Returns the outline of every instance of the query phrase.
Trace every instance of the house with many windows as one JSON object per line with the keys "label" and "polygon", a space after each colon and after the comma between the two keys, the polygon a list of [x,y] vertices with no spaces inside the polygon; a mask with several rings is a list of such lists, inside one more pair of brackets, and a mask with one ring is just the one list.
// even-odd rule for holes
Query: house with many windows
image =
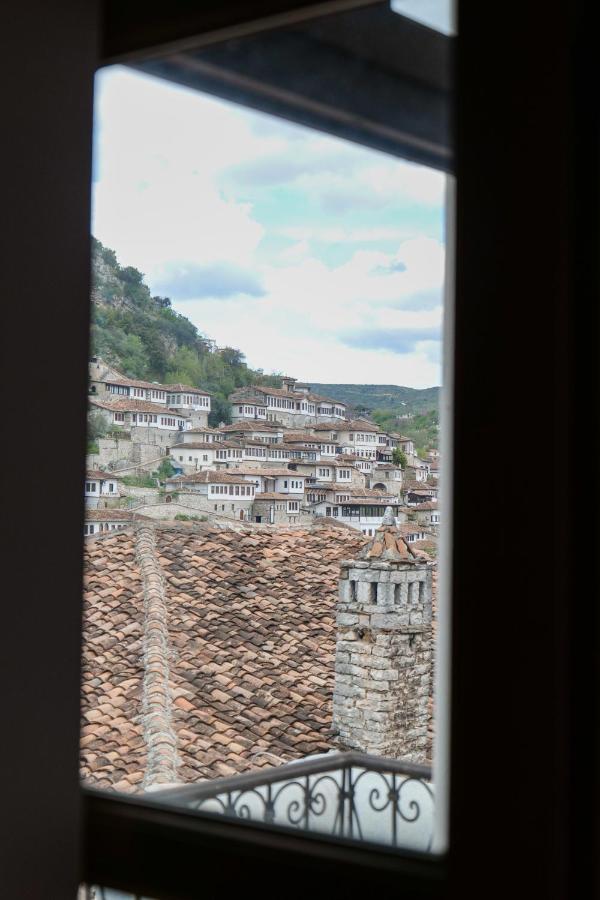
{"label": "house with many windows", "polygon": [[189,417],[147,400],[122,398],[114,399],[101,399],[90,398],[90,408],[101,413],[109,425],[119,426],[123,429],[130,432],[133,439],[146,440],[151,432],[169,433],[172,437],[190,428],[191,424]]}
{"label": "house with many windows", "polygon": [[258,420],[276,422],[290,428],[301,428],[309,424],[315,424],[326,419],[343,420],[346,415],[346,404],[312,393],[309,386],[298,382],[294,378],[284,377],[278,389],[260,385],[254,385],[238,389],[230,395],[231,415],[234,423],[240,420]]}
{"label": "house with many windows", "polygon": [[89,364],[90,376],[90,397],[96,397],[100,399],[132,399],[145,401],[165,407],[186,416],[196,426],[206,426],[211,408],[210,395],[206,390],[179,383],[164,385],[160,383],[128,378],[106,364],[98,357],[93,357]]}
{"label": "house with many windows", "polygon": [[212,515],[217,518],[224,517],[243,521],[249,519],[256,490],[255,485],[249,482],[242,476],[232,473],[217,471],[200,471],[189,475],[176,475],[166,480],[167,495],[175,496],[179,505],[188,506],[193,510]]}

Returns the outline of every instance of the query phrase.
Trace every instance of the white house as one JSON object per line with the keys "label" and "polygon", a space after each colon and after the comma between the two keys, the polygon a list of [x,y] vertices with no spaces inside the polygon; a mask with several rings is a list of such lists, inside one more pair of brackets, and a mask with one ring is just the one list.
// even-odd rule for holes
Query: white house
{"label": "white house", "polygon": [[308,385],[300,384],[294,378],[283,377],[280,388],[273,388],[261,385],[254,385],[238,389],[230,395],[232,421],[255,419],[261,419],[280,423],[288,427],[301,427],[309,423],[316,424],[320,419],[344,419],[346,412],[346,404],[312,393]]}
{"label": "white house", "polygon": [[222,440],[257,440],[267,443],[282,443],[284,436],[284,431],[283,427],[271,425],[273,424],[252,421],[238,421],[228,425],[220,426],[218,430]]}
{"label": "white house", "polygon": [[249,482],[242,476],[222,471],[202,471],[187,475],[177,475],[167,479],[166,486],[167,495],[177,493],[179,501],[184,505],[191,505],[200,511],[222,517],[244,520],[249,519],[256,490],[255,485]]}
{"label": "white house", "polygon": [[111,531],[123,529],[130,525],[134,518],[134,513],[129,510],[121,509],[87,509],[85,513],[84,536],[89,536]]}
{"label": "white house", "polygon": [[219,429],[211,428],[207,426],[202,426],[198,427],[192,427],[188,429],[182,434],[182,442],[192,442],[215,443],[223,440],[223,436]]}
{"label": "white house", "polygon": [[391,506],[397,521],[406,518],[406,514],[402,511],[398,502],[388,495],[365,490],[362,497],[356,491],[335,498],[317,502],[312,508],[312,512],[318,516],[331,516],[341,522],[357,529],[367,536],[373,536],[376,529],[380,526],[387,506]]}
{"label": "white house", "polygon": [[107,507],[114,503],[118,502],[120,498],[119,490],[118,479],[114,474],[103,472],[99,470],[88,470],[86,474],[84,490],[85,505],[89,508]]}
{"label": "white house", "polygon": [[200,389],[179,383],[164,386],[166,393],[166,405],[170,408],[189,416],[194,425],[207,426],[209,414],[211,410],[211,399],[209,393]]}
{"label": "white house", "polygon": [[216,451],[221,442],[186,441],[175,444],[168,448],[168,454],[175,465],[182,467],[186,474],[193,472],[211,468],[214,464]]}
{"label": "white house", "polygon": [[338,439],[343,451],[351,453],[361,457],[374,460],[377,458],[378,438],[381,430],[378,426],[362,419],[343,423],[338,430]]}
{"label": "white house", "polygon": [[104,416],[109,424],[120,426],[124,429],[141,428],[145,430],[154,429],[158,431],[181,432],[192,426],[188,417],[150,401],[124,398],[108,400],[109,399],[99,400],[90,397],[90,406],[100,411]]}

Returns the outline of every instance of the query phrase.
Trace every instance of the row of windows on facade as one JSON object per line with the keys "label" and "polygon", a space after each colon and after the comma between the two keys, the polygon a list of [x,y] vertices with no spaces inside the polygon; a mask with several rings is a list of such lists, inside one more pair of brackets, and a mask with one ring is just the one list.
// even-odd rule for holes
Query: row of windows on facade
{"label": "row of windows on facade", "polygon": [[[287,513],[299,512],[299,501],[287,501]],[[272,504],[271,507],[276,511],[283,511],[286,505],[282,503],[280,504]],[[214,504],[214,511],[218,513],[219,504]],[[231,511],[235,511],[235,504],[231,503]],[[225,504],[221,504],[221,511],[225,512]],[[240,515],[244,515],[244,509],[240,510]]]}
{"label": "row of windows on facade", "polygon": [[[339,480],[347,480],[351,479],[351,469],[337,469],[337,476]],[[328,468],[319,468],[318,473],[319,477],[331,477],[331,470]]]}
{"label": "row of windows on facade", "polygon": [[[88,493],[100,492],[99,483],[95,482],[86,482],[85,487],[85,491]],[[108,492],[114,492],[114,482],[108,482]]]}
{"label": "row of windows on facade", "polygon": [[153,400],[163,401],[172,406],[203,406],[210,409],[210,398],[206,396],[200,396],[188,394],[168,394],[164,391],[119,385],[108,385],[109,393],[143,399],[149,398]]}
{"label": "row of windows on facade", "polygon": [[243,449],[238,449],[216,450],[216,458],[223,460],[233,458],[242,458],[243,452],[248,456],[252,456],[266,458],[268,454],[269,458],[288,459],[290,455],[289,451],[285,450],[276,450],[271,447],[267,448],[257,447],[246,447]]}
{"label": "row of windows on facade", "polygon": [[127,523],[86,523],[84,526],[84,535],[88,535],[115,530],[119,530],[127,527]]}
{"label": "row of windows on facade", "polygon": [[254,496],[255,492],[255,485],[222,485],[214,484],[209,486],[209,492],[211,495],[222,494],[241,496]]}
{"label": "row of windows on facade", "polygon": [[[159,424],[159,418],[157,415],[148,413],[132,413],[132,424]],[[164,426],[175,427],[182,427],[182,422],[173,417],[160,416],[160,424]],[[113,412],[113,419],[115,423],[125,423],[125,413],[119,412]]]}

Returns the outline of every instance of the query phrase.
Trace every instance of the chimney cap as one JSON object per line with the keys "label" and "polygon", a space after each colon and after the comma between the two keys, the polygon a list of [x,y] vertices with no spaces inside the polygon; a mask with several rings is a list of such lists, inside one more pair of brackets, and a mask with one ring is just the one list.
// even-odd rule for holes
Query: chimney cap
{"label": "chimney cap", "polygon": [[416,553],[407,543],[398,528],[392,507],[388,506],[385,511],[381,524],[376,530],[373,539],[358,553],[358,560],[376,560],[394,562],[412,563],[423,562],[421,554]]}

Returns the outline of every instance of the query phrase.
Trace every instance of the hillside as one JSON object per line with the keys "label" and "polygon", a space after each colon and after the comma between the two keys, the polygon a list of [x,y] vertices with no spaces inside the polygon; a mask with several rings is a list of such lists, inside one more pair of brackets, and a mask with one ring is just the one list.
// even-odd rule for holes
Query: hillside
{"label": "hillside", "polygon": [[[208,422],[212,425],[230,421],[230,409],[227,398],[235,388],[253,383],[279,387],[280,377],[249,368],[241,351],[231,347],[218,348],[213,340],[202,334],[190,320],[173,309],[169,298],[151,295],[141,272],[134,268],[121,266],[114,252],[93,238],[93,270],[91,328],[92,351],[129,377],[166,383],[181,382],[204,388],[212,393],[212,411]],[[439,388],[420,390],[392,385],[313,384],[315,392],[336,398],[350,405],[357,414],[368,415],[386,428],[400,429],[415,439],[418,446],[429,446],[435,442]],[[406,415],[418,417],[410,420],[395,418]]]}
{"label": "hillside", "polygon": [[212,393],[212,410],[209,421],[211,425],[230,421],[230,409],[226,398],[235,388],[252,383],[278,385],[279,379],[248,367],[241,352],[231,347],[217,348],[215,342],[200,333],[190,320],[173,310],[169,298],[151,295],[141,273],[136,268],[120,266],[114,252],[93,238],[91,335],[92,351],[130,377],[167,383],[180,382],[204,388]]}
{"label": "hillside", "polygon": [[319,384],[315,383],[311,385],[315,392],[332,397],[348,404],[358,413],[368,414],[383,413],[397,416],[422,414],[437,409],[439,402],[439,388],[435,387],[423,389],[416,389],[394,385],[344,384]]}

